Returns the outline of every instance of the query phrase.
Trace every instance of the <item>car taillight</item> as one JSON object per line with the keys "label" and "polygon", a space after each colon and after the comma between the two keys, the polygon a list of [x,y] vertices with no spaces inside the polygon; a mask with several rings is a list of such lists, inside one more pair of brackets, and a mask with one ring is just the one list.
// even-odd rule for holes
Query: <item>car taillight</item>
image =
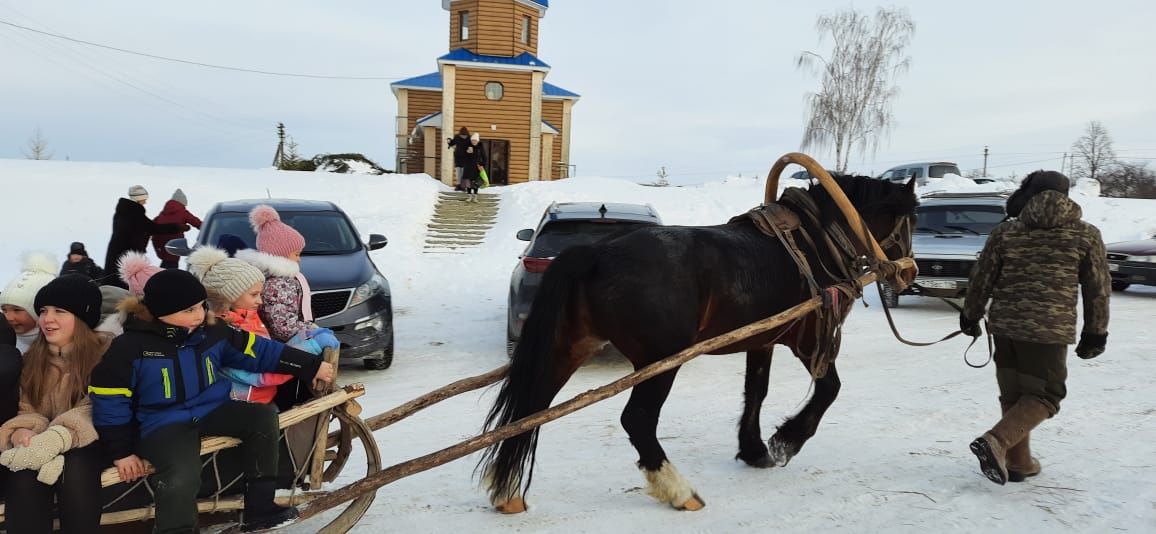
{"label": "car taillight", "polygon": [[523,258],[522,263],[527,272],[534,273],[543,273],[551,263],[552,259],[548,258],[536,258],[527,256]]}

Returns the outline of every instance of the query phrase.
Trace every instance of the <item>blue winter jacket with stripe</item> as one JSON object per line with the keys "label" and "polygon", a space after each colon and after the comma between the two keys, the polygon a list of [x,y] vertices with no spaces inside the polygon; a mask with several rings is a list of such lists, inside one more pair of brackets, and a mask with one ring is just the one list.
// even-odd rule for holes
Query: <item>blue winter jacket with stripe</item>
{"label": "blue winter jacket with stripe", "polygon": [[321,362],[317,357],[286,345],[220,324],[207,325],[190,332],[158,322],[130,317],[125,325],[125,332],[114,340],[100,362],[93,370],[89,390],[93,408],[93,422],[103,444],[112,459],[121,459],[134,453],[136,441],[169,424],[196,422],[228,400],[232,383],[218,372],[225,367],[258,372],[275,372],[294,375],[307,381],[314,377]]}

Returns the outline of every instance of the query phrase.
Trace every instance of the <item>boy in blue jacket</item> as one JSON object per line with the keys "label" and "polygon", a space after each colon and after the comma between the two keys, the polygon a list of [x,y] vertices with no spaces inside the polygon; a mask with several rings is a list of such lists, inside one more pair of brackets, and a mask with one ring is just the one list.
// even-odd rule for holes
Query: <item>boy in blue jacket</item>
{"label": "boy in blue jacket", "polygon": [[116,338],[92,374],[90,390],[94,424],[123,481],[131,481],[145,476],[142,458],[156,468],[151,481],[156,509],[155,532],[196,532],[197,519],[196,499],[201,479],[200,438],[204,436],[226,436],[240,438],[246,478],[242,531],[264,530],[290,524],[297,516],[297,509],[275,505],[279,425],[272,406],[229,401],[230,382],[218,374],[222,367],[291,374],[305,380],[329,382],[334,379],[334,367],[309,354],[212,321],[205,309],[206,291],[190,272],[165,269],[147,282],[142,299],[129,298],[121,306],[129,314],[124,334]]}

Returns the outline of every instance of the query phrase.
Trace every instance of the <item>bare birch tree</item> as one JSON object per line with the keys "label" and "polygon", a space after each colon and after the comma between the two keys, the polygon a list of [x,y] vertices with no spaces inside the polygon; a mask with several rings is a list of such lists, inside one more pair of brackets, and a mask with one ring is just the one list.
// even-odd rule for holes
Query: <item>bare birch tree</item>
{"label": "bare birch tree", "polygon": [[1090,121],[1086,127],[1085,132],[1072,146],[1074,160],[1071,172],[1073,178],[1087,178],[1096,179],[1115,163],[1116,157],[1113,147],[1113,141],[1106,129],[1099,121]]}
{"label": "bare birch tree", "polygon": [[33,136],[28,139],[26,147],[23,152],[26,159],[35,160],[51,160],[54,154],[48,150],[48,142],[43,136],[39,126],[34,132]]}
{"label": "bare birch tree", "polygon": [[828,56],[805,50],[796,59],[797,68],[811,70],[822,77],[819,91],[806,94],[809,116],[802,142],[802,149],[833,147],[836,155],[836,171],[846,172],[850,153],[855,148],[862,154],[877,150],[880,138],[888,132],[893,122],[890,102],[899,94],[895,79],[910,67],[910,58],[905,52],[915,32],[915,25],[905,9],[880,7],[872,18],[853,9],[817,17],[816,28],[820,34],[820,44],[827,36],[833,40],[833,47]]}

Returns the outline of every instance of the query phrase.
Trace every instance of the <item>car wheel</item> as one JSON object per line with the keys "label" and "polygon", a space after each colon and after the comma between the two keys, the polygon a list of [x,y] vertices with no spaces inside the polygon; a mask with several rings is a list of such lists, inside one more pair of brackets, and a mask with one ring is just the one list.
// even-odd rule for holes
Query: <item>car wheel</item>
{"label": "car wheel", "polygon": [[881,284],[883,303],[889,308],[896,308],[899,304],[899,295],[895,293],[893,289],[886,282]]}
{"label": "car wheel", "polygon": [[1129,282],[1116,280],[1111,280],[1111,287],[1113,291],[1123,291],[1127,289],[1131,285]]}
{"label": "car wheel", "polygon": [[387,369],[392,365],[394,353],[394,335],[391,325],[389,336],[386,342],[380,357],[368,357],[363,360],[364,368],[368,370],[383,370]]}
{"label": "car wheel", "polygon": [[366,370],[384,370],[389,368],[392,364],[393,358],[392,354],[388,355],[384,355],[380,358],[367,358],[363,359],[363,365]]}

